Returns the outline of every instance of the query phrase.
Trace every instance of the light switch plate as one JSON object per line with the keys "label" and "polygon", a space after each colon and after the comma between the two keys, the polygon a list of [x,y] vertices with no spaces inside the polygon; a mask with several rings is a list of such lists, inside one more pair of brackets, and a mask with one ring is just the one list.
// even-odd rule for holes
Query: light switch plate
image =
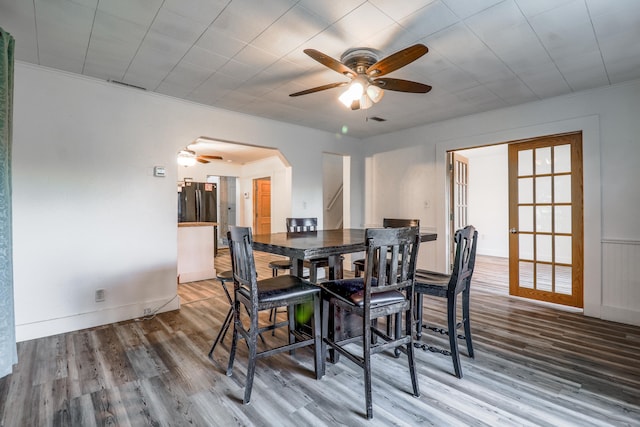
{"label": "light switch plate", "polygon": [[161,166],[155,166],[154,169],[154,176],[159,177],[164,177],[166,176],[166,172],[165,167]]}

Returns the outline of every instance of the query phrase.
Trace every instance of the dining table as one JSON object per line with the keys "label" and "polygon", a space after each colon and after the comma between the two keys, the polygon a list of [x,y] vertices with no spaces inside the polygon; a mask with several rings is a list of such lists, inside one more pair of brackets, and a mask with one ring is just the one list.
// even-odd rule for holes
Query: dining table
{"label": "dining table", "polygon": [[[345,254],[361,252],[366,251],[365,229],[347,228],[349,229],[335,229],[304,232],[280,232],[268,234],[259,234],[253,235],[253,249],[259,251],[286,256],[292,260],[291,274],[302,277],[304,260],[308,260],[316,258],[329,258],[329,280],[343,278],[343,269],[340,257]],[[421,242],[433,241],[437,239],[437,234],[426,230],[420,230]]]}

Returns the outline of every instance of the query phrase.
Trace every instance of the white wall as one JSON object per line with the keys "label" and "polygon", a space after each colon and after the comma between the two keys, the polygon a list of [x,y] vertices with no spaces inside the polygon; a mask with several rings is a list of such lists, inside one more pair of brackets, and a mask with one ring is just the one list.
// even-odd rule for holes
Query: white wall
{"label": "white wall", "polygon": [[509,238],[508,171],[508,144],[502,144],[493,146],[459,151],[459,153],[469,159],[469,205],[468,214],[469,224],[474,225],[478,231],[478,242],[477,254],[500,257],[509,257]]}
{"label": "white wall", "polygon": [[[13,145],[13,207],[14,283],[17,337],[19,341],[141,316],[144,308],[154,308],[172,300],[163,310],[177,308],[176,263],[177,258],[176,185],[178,175],[175,160],[176,152],[202,134],[250,144],[278,148],[291,164],[291,204],[286,215],[299,216],[322,209],[322,179],[321,156],[324,151],[351,155],[354,162],[352,173],[354,189],[352,219],[354,224],[362,223],[361,187],[363,171],[360,140],[301,127],[204,106],[83,77],[17,62],[15,68],[14,134]],[[167,178],[152,177],[155,165],[166,166]],[[93,302],[96,288],[105,289],[106,302]]]}
{"label": "white wall", "polygon": [[[325,229],[334,229],[338,227],[343,223],[342,219],[343,215],[343,194],[338,194],[343,184],[343,169],[344,157],[328,153],[323,153],[323,197],[324,201],[323,212],[323,221],[318,223]],[[327,210],[334,197],[337,197],[330,210]]]}
{"label": "white wall", "polygon": [[[414,128],[364,140],[368,165],[390,159],[386,167],[395,171],[383,172],[388,180],[405,174],[405,165],[411,168],[420,163],[428,170],[403,186],[403,191],[393,191],[383,186],[384,192],[370,186],[381,181],[366,172],[365,207],[375,212],[385,212],[393,206],[406,204],[408,199],[422,200],[433,197],[432,207],[436,212],[423,212],[426,222],[438,230],[437,248],[430,256],[441,271],[446,270],[448,252],[445,248],[447,229],[446,171],[445,167],[446,151],[480,146],[540,136],[581,130],[583,134],[585,255],[584,284],[585,305],[584,313],[589,316],[640,325],[640,285],[637,278],[603,279],[602,242],[637,248],[640,243],[640,222],[636,219],[640,208],[640,193],[637,189],[640,173],[636,163],[640,157],[640,121],[637,116],[640,109],[640,80],[573,94]],[[640,261],[637,250],[629,250],[628,262],[637,265]],[[414,215],[416,206],[406,206],[406,215]],[[386,197],[376,199],[378,193]]]}

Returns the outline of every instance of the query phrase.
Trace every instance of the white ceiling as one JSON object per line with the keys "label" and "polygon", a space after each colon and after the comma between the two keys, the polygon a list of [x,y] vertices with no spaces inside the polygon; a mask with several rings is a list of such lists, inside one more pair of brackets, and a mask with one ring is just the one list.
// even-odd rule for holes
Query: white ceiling
{"label": "white ceiling", "polygon": [[[640,78],[640,0],[199,0],[0,0],[0,26],[17,38],[15,59],[97,78],[122,82],[152,91],[226,109],[333,132],[345,132],[354,137],[366,137],[446,119]],[[363,46],[378,49],[386,56],[417,42],[427,45],[430,53],[387,77],[413,80],[434,86],[429,94],[411,94],[387,91],[381,102],[368,110],[350,111],[336,101],[343,87],[293,98],[290,93],[347,79],[303,54],[303,49],[314,48],[338,60],[346,49]],[[367,120],[368,115],[382,117],[386,122]]]}

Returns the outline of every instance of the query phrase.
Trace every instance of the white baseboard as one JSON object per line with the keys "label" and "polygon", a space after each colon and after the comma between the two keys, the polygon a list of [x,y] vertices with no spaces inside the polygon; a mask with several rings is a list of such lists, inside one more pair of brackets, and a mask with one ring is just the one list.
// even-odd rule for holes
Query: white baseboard
{"label": "white baseboard", "polygon": [[640,311],[602,305],[601,310],[601,318],[604,320],[612,321],[631,325],[640,326]]}
{"label": "white baseboard", "polygon": [[109,308],[55,319],[51,319],[24,324],[16,325],[16,339],[18,342],[65,333],[107,324],[143,317],[145,309],[155,310],[162,306],[158,311],[158,313],[180,309],[180,299],[176,293],[175,297],[169,297],[122,306]]}

